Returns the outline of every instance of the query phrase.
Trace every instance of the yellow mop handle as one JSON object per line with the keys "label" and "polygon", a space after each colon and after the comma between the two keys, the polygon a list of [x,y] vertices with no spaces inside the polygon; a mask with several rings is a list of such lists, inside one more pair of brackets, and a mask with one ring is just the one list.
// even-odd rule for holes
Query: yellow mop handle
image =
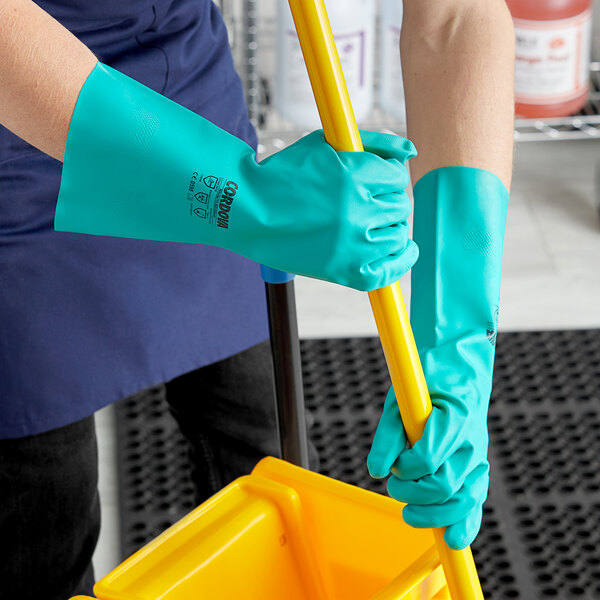
{"label": "yellow mop handle", "polygon": [[[363,151],[362,145],[323,0],[289,0],[290,6],[327,141],[337,150]],[[421,436],[432,407],[425,379],[399,284],[395,284],[370,292],[369,296],[402,418],[410,443],[414,444]],[[470,547],[460,551],[450,550],[443,539],[443,529],[434,529],[434,535],[451,596],[453,600],[484,600]]]}

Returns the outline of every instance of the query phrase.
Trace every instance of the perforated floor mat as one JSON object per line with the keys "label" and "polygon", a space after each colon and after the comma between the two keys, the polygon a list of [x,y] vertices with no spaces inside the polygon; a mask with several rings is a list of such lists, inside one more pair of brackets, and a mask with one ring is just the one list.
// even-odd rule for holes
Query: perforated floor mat
{"label": "perforated floor mat", "polygon": [[[600,600],[600,330],[582,331],[503,333],[498,337],[494,390],[490,411],[490,461],[492,466],[490,496],[485,506],[483,528],[473,548],[486,599],[521,599]],[[302,354],[307,407],[315,420],[309,434],[320,452],[321,473],[382,493],[384,485],[368,478],[365,459],[389,382],[378,338],[372,338],[302,341]],[[123,553],[126,557],[194,507],[194,500],[186,444],[168,410],[161,386],[124,401],[117,406]]]}

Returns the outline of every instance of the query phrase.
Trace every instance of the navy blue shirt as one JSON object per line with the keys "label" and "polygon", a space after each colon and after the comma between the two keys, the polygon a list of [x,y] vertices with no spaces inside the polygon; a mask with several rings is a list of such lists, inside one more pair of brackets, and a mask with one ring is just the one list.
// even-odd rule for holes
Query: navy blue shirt
{"label": "navy blue shirt", "polygon": [[[203,245],[132,240],[54,232],[53,222],[62,166],[0,126],[0,438],[22,437],[69,424],[120,398],[241,351],[268,338],[266,306],[258,265],[231,252]],[[41,0],[36,2],[80,38],[102,61],[194,111],[255,147],[256,137],[247,115],[240,81],[234,69],[225,27],[218,9],[208,0],[104,0]]]}

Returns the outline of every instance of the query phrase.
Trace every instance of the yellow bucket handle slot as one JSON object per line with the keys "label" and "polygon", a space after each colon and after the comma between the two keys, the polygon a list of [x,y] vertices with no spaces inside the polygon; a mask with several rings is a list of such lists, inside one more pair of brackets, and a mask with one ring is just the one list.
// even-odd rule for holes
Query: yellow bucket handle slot
{"label": "yellow bucket handle slot", "polygon": [[[290,5],[326,139],[336,150],[363,151],[360,137],[323,0],[289,0]],[[410,443],[414,444],[421,436],[432,407],[423,371],[399,284],[397,283],[368,293],[403,421]],[[443,539],[443,528],[433,531],[451,596],[455,600],[484,600],[470,547],[460,551],[450,550]]]}

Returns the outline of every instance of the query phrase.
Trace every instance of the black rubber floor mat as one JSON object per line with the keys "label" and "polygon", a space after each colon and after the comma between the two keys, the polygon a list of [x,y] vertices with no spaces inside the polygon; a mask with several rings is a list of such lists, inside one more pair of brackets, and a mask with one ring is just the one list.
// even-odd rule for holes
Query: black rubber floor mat
{"label": "black rubber floor mat", "polygon": [[[489,416],[491,477],[490,495],[485,507],[483,528],[472,549],[487,600],[520,599],[600,600],[600,330],[548,332],[506,333],[499,334],[493,395]],[[302,355],[307,406],[313,419],[310,435],[320,453],[321,473],[379,492],[385,492],[385,483],[370,480],[364,463],[389,382],[378,338],[356,338],[302,341]],[[117,407],[122,523],[122,553],[126,557],[195,506],[186,444],[169,413],[161,386],[121,402]]]}

